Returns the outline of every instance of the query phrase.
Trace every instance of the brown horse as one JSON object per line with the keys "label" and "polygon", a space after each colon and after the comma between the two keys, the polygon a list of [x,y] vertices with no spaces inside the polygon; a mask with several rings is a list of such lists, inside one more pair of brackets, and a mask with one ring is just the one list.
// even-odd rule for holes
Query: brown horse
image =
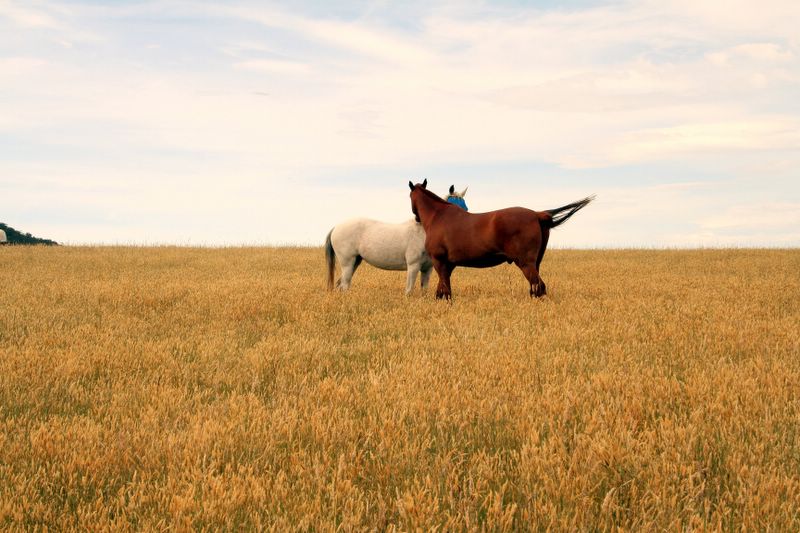
{"label": "brown horse", "polygon": [[556,209],[537,212],[526,208],[516,207],[475,214],[467,212],[447,202],[426,189],[427,179],[421,185],[409,182],[412,211],[425,230],[426,236],[425,247],[432,260],[439,279],[435,298],[451,299],[450,275],[456,266],[484,268],[514,262],[522,271],[530,285],[530,295],[540,297],[546,294],[546,287],[539,275],[539,269],[548,241],[550,229],[559,226],[594,199],[594,195]]}

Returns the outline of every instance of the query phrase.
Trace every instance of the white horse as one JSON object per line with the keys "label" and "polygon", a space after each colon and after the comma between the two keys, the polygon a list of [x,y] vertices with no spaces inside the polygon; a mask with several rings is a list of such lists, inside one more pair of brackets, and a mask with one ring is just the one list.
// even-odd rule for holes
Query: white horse
{"label": "white horse", "polygon": [[386,270],[407,270],[406,296],[412,292],[418,272],[420,275],[421,287],[423,291],[427,288],[433,265],[432,261],[425,249],[425,233],[421,224],[414,219],[398,224],[386,223],[364,218],[348,220],[336,225],[327,235],[324,247],[327,265],[327,282],[329,291],[334,288],[334,277],[336,259],[340,262],[341,276],[335,286],[342,291],[349,290],[353,274],[363,260],[373,266]]}

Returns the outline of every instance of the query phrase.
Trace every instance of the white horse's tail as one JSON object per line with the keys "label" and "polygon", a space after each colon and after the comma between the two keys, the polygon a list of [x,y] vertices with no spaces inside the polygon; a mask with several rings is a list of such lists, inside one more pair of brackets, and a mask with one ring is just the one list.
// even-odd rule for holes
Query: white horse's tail
{"label": "white horse's tail", "polygon": [[328,290],[333,290],[334,286],[335,261],[336,257],[335,252],[331,243],[331,236],[333,229],[327,234],[324,247],[327,266],[327,282]]}

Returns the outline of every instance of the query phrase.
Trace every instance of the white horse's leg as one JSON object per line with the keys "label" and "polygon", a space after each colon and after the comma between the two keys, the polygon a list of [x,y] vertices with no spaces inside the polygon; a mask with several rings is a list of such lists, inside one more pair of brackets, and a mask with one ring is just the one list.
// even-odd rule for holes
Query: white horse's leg
{"label": "white horse's leg", "polygon": [[413,290],[417,275],[420,269],[420,265],[417,263],[410,263],[407,267],[407,284],[405,294],[409,295]]}
{"label": "white horse's leg", "polygon": [[433,269],[430,267],[426,270],[422,270],[420,275],[421,285],[421,290],[426,291],[428,287],[428,283]]}
{"label": "white horse's leg", "polygon": [[341,258],[341,277],[337,282],[337,287],[342,291],[347,291],[350,287],[353,274],[361,262],[361,257],[357,255]]}

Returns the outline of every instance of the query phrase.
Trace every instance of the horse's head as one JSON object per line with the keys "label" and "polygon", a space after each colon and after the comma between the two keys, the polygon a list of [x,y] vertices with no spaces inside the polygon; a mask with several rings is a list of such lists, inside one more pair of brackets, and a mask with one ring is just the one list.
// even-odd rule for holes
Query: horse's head
{"label": "horse's head", "polygon": [[409,180],[408,184],[411,190],[410,197],[411,197],[412,211],[415,217],[416,222],[420,223],[422,221],[420,219],[415,196],[415,192],[419,190],[426,190],[427,183],[427,179],[423,179],[425,180],[420,184],[414,184]]}
{"label": "horse's head", "polygon": [[417,222],[425,224],[432,214],[444,208],[450,207],[447,201],[427,189],[427,179],[420,183],[414,184],[409,181],[410,195],[413,213]]}
{"label": "horse's head", "polygon": [[466,211],[468,211],[467,205],[464,199],[464,197],[467,191],[468,187],[460,192],[455,191],[454,185],[450,185],[449,193],[446,199],[449,203],[456,205],[460,207]]}

